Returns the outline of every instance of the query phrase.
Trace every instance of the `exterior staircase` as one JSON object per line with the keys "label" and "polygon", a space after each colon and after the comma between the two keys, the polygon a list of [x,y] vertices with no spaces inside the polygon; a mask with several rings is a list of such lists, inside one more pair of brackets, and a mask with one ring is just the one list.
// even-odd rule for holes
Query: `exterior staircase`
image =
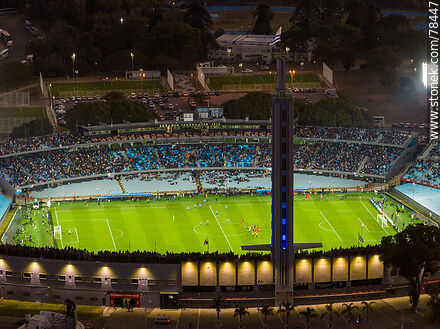
{"label": "exterior staircase", "polygon": [[368,160],[369,158],[367,155],[362,161],[357,169],[357,173],[360,173],[363,168]]}
{"label": "exterior staircase", "polygon": [[120,178],[117,178],[117,180],[123,194],[127,194],[127,192]]}

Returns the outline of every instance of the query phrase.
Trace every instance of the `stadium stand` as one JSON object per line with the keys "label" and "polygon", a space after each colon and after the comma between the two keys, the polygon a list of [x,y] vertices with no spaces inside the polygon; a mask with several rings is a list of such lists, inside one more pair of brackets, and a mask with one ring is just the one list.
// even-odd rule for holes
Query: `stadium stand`
{"label": "stadium stand", "polygon": [[[267,140],[269,134],[265,132],[234,130],[210,132],[193,130],[180,133],[121,135],[98,137],[67,134],[57,134],[26,139],[7,140],[0,144],[0,174],[14,187],[26,187],[72,179],[112,174],[128,174],[132,172],[184,168],[266,168],[271,166],[271,150]],[[296,145],[295,170],[302,170],[337,173],[353,175],[365,175],[373,179],[384,179],[404,151],[411,135],[403,132],[347,128],[309,127],[299,127],[297,133],[299,139],[304,139]],[[204,134],[219,136],[217,140],[208,142],[197,137]],[[174,137],[193,137],[187,142],[183,142]],[[246,136],[259,136],[264,139],[252,139],[248,142]],[[232,141],[227,138],[235,136]],[[158,143],[157,136],[162,138]]]}
{"label": "stadium stand", "polygon": [[9,209],[10,204],[11,206],[12,201],[4,196],[5,195],[0,195],[0,219],[2,219],[5,214],[6,214]]}
{"label": "stadium stand", "polygon": [[431,143],[425,150],[411,165],[401,178],[401,181],[406,182],[413,182],[429,186],[436,188],[440,188],[440,169],[439,165],[438,158],[440,154],[440,143]]}

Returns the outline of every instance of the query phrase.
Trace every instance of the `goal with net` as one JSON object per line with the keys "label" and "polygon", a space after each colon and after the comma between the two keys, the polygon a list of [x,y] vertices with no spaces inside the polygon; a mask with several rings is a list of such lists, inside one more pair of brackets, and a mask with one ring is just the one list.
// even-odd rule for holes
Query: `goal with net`
{"label": "goal with net", "polygon": [[54,238],[58,240],[61,240],[62,242],[62,235],[61,226],[54,226]]}
{"label": "goal with net", "polygon": [[383,228],[384,227],[388,227],[388,221],[385,215],[381,214],[377,214],[377,219],[376,219],[378,224]]}

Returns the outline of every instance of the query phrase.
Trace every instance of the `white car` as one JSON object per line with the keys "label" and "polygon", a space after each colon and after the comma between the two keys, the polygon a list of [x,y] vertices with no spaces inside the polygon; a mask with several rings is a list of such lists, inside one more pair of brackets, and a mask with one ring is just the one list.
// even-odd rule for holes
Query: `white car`
{"label": "white car", "polygon": [[157,317],[156,318],[154,322],[156,324],[169,324],[170,322],[170,317],[166,315],[161,315]]}
{"label": "white car", "polygon": [[249,69],[245,69],[241,71],[243,72],[241,73],[247,73],[250,74],[248,73],[253,73],[253,70]]}

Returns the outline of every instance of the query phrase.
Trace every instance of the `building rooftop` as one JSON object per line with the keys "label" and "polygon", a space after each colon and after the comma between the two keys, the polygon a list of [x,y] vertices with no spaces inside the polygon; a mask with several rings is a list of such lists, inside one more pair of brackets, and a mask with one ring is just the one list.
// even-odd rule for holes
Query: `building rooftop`
{"label": "building rooftop", "polygon": [[228,34],[224,34],[216,38],[217,42],[224,43],[248,44],[250,44],[268,45],[269,44],[273,37],[272,35],[251,35],[253,34],[245,35],[238,35]]}

